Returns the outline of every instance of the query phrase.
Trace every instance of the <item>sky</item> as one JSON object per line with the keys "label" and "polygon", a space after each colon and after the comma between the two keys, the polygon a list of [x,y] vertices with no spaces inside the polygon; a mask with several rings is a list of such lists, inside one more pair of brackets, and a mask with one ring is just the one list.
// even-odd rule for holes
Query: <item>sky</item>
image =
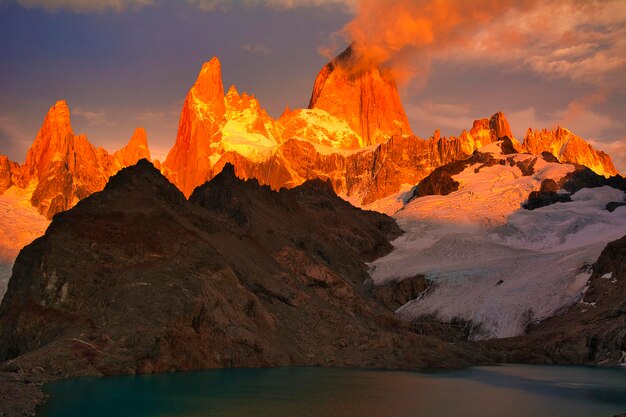
{"label": "sky", "polygon": [[521,140],[528,128],[553,128],[561,124],[611,154],[621,173],[626,172],[626,2],[622,0],[589,1],[577,0],[475,0],[181,0],[0,0],[0,152],[21,163],[48,110],[58,99],[66,99],[71,110],[74,132],[86,134],[91,142],[112,152],[127,143],[137,125],[146,128],[153,157],[163,160],[175,140],[182,103],[204,62],[217,55],[221,62],[225,89],[234,83],[239,91],[254,94],[273,117],[279,117],[285,107],[299,108],[307,106],[315,76],[328,59],[356,40],[373,63],[393,68],[407,115],[415,134],[427,139],[437,128],[448,137],[471,127],[472,121],[502,110],[510,121],[514,135]]}

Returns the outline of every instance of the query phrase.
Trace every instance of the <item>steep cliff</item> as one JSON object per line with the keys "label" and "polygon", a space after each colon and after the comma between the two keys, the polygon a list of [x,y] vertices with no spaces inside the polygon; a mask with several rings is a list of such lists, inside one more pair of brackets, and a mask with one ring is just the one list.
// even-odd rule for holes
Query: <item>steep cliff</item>
{"label": "steep cliff", "polygon": [[315,82],[308,109],[318,109],[323,110],[340,120],[346,121],[348,125],[360,138],[359,146],[363,147],[387,141],[391,136],[412,134],[408,121],[400,100],[394,78],[390,71],[383,68],[362,65],[361,58],[355,48],[349,47],[320,70]]}

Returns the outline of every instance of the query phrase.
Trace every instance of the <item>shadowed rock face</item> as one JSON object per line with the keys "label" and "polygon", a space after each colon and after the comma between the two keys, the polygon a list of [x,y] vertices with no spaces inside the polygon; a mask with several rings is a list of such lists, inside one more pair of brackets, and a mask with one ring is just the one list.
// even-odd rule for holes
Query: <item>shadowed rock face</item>
{"label": "shadowed rock face", "polygon": [[[618,175],[607,178],[598,174],[586,167],[578,165],[573,172],[567,175],[558,182],[551,180],[547,180],[542,182],[540,190],[531,192],[528,201],[524,206],[525,209],[531,210],[560,202],[568,202],[572,201],[570,195],[584,188],[593,188],[605,186],[609,186],[626,192],[626,179]],[[618,207],[620,202],[616,202],[618,205],[613,205],[607,206],[607,210],[613,211]],[[559,189],[569,192],[569,194],[558,194]]]}
{"label": "shadowed rock face", "polygon": [[6,296],[0,308],[0,358],[15,368],[31,369],[37,365],[54,375],[110,374],[226,367],[247,367],[289,365],[314,365],[396,367],[447,366],[467,363],[469,352],[463,345],[449,345],[429,337],[416,335],[410,328],[395,321],[392,311],[371,297],[363,284],[368,276],[364,263],[390,251],[389,240],[401,233],[393,220],[381,214],[359,210],[335,196],[329,183],[315,180],[290,190],[272,191],[269,187],[236,178],[230,164],[210,182],[196,189],[189,201],[146,160],[113,176],[104,190],[79,202],[75,207],[54,217],[47,233],[20,252]]}

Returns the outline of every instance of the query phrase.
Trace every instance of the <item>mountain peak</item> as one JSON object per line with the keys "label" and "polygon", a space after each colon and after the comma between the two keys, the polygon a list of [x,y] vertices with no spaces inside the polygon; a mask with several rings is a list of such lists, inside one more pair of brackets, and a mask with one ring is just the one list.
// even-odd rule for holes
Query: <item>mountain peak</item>
{"label": "mountain peak", "polygon": [[492,115],[489,121],[489,127],[495,134],[495,140],[498,140],[506,136],[506,137],[513,138],[509,123],[506,118],[503,112],[499,111]]}
{"label": "mountain peak", "polygon": [[69,107],[67,104],[66,100],[61,99],[63,100],[57,100],[50,110],[60,114],[61,113],[65,113],[69,114]]}
{"label": "mountain peak", "polygon": [[72,131],[70,115],[70,109],[65,100],[58,100],[49,110],[44,120],[44,125],[47,124],[56,129]]}
{"label": "mountain peak", "polygon": [[361,147],[384,142],[395,135],[408,135],[412,134],[408,121],[400,100],[395,81],[390,73],[367,61],[363,61],[351,45],[344,51],[321,69],[315,81],[309,107],[311,109],[320,109],[341,120],[345,120],[350,128],[361,138]]}
{"label": "mountain peak", "polygon": [[239,93],[235,85],[234,84],[230,86],[226,95],[229,96],[239,96]]}
{"label": "mountain peak", "polygon": [[71,125],[69,108],[65,100],[59,100],[50,108],[44,119],[42,126],[26,156],[26,164],[28,172],[28,176],[39,176],[44,172],[49,164],[55,160],[62,160],[74,146],[74,135]]}
{"label": "mountain peak", "polygon": [[137,127],[134,132],[128,144],[134,146],[139,147],[143,147],[147,148],[147,134],[144,127]]}
{"label": "mountain peak", "polygon": [[[104,214],[109,210],[118,213],[122,211],[144,211],[148,209],[154,209],[165,201],[175,207],[179,207],[185,204],[185,198],[181,191],[163,176],[159,170],[148,160],[144,158],[139,160],[133,165],[123,168],[109,178],[102,192],[93,194],[88,198],[83,200],[71,210],[64,211],[61,215],[66,218],[78,215],[78,213],[89,213],[90,217]],[[55,216],[55,221],[59,217]]]}
{"label": "mountain peak", "polygon": [[214,57],[209,61],[203,64],[202,68],[193,87],[195,97],[205,103],[216,103],[223,100],[224,96],[224,90],[222,82],[221,68],[221,64],[218,58]]}
{"label": "mountain peak", "polygon": [[609,155],[601,151],[594,149],[590,144],[567,129],[558,126],[556,129],[551,131],[546,129],[538,130],[529,129],[525,138],[523,146],[525,151],[535,154],[539,154],[546,151],[551,153],[561,162],[567,162],[586,166],[599,175],[608,176],[615,175],[618,173]]}
{"label": "mountain peak", "polygon": [[138,160],[145,159],[150,160],[150,154],[147,141],[147,133],[143,127],[137,127],[131,138],[127,144],[113,155],[114,160],[118,163],[119,168],[130,166],[136,164]]}

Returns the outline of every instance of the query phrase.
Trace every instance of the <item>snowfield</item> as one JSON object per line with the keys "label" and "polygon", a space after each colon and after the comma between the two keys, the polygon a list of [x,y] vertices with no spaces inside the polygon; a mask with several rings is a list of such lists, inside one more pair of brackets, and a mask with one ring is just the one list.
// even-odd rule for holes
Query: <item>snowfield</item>
{"label": "snowfield", "polygon": [[[523,334],[529,323],[546,319],[579,300],[591,273],[590,265],[594,263],[607,243],[626,235],[626,207],[620,207],[611,213],[604,209],[608,202],[624,200],[624,192],[608,187],[581,190],[572,196],[572,202],[555,204],[530,211],[520,208],[531,191],[539,189],[542,180],[548,178],[559,179],[573,170],[573,165],[549,163],[538,157],[533,175],[524,177],[516,166],[498,165],[474,171],[477,166],[471,166],[453,178],[460,183],[459,190],[446,196],[427,196],[413,200],[394,215],[405,234],[393,242],[395,250],[370,264],[370,273],[375,283],[379,284],[423,274],[433,282],[427,293],[396,310],[399,316],[407,320],[428,316],[444,321],[460,319],[473,323],[473,339],[501,338]],[[492,144],[480,150],[499,156],[499,150]],[[514,158],[521,160],[538,156],[518,154]]]}
{"label": "snowfield", "polygon": [[14,186],[8,189],[4,194],[0,195],[0,301],[5,294],[8,282],[11,276],[13,263],[17,255],[22,248],[44,233],[50,221],[40,215],[30,203],[31,195],[37,184],[32,184],[27,189],[21,189]]}

